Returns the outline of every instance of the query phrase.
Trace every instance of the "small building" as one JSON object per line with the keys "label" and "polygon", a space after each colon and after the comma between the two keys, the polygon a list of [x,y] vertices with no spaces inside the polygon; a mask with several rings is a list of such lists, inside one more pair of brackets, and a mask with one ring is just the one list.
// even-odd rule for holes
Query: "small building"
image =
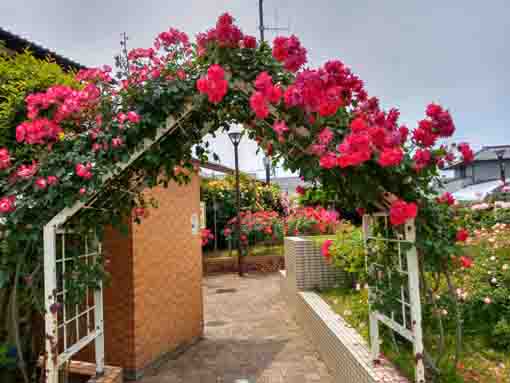
{"label": "small building", "polygon": [[497,146],[485,146],[476,153],[473,161],[467,164],[460,162],[453,164],[444,170],[453,170],[454,174],[453,178],[443,180],[444,184],[444,190],[450,192],[456,192],[472,185],[476,185],[500,180],[505,169],[510,169],[510,145],[501,145]]}

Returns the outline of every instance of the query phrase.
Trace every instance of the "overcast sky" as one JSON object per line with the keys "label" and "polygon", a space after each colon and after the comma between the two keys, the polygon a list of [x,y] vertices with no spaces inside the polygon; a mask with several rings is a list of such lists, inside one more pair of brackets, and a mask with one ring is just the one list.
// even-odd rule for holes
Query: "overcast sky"
{"label": "overcast sky", "polygon": [[[370,95],[378,96],[385,107],[397,106],[401,111],[401,121],[412,127],[422,118],[425,105],[432,101],[439,102],[450,109],[457,127],[456,141],[470,141],[475,147],[492,144],[510,144],[510,73],[510,2],[506,0],[431,0],[427,1],[409,0],[307,0],[265,0],[265,24],[271,26],[289,27],[291,31],[280,34],[295,33],[307,49],[310,66],[317,66],[329,59],[338,58],[350,66],[365,82]],[[89,0],[85,1],[71,0],[1,0],[0,5],[0,22],[1,26],[88,66],[111,64],[113,55],[119,51],[119,37],[122,32],[128,33],[130,47],[149,47],[156,34],[172,26],[193,35],[213,26],[218,15],[227,10],[236,18],[243,31],[257,36],[258,12],[257,0]],[[256,144],[244,142],[241,152],[241,168],[246,171],[262,170],[261,157],[255,157]],[[224,136],[214,142],[224,164],[233,165],[232,146]],[[266,38],[272,40],[276,34],[268,32]]]}

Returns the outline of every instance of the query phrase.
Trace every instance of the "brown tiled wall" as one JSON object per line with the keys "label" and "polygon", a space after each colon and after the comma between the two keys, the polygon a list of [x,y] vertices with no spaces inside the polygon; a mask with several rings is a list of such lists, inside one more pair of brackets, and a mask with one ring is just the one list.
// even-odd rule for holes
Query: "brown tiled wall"
{"label": "brown tiled wall", "polygon": [[105,352],[105,362],[110,365],[126,368],[134,368],[135,363],[134,350],[134,289],[133,266],[133,247],[132,228],[130,224],[128,237],[111,228],[106,228],[103,244],[103,251],[106,261],[106,270],[111,274],[111,279],[104,289]]}
{"label": "brown tiled wall", "polygon": [[134,267],[135,343],[136,369],[143,368],[163,354],[173,351],[176,347],[202,335],[203,325],[201,240],[199,234],[192,235],[191,220],[192,214],[200,214],[200,180],[196,176],[188,186],[169,185],[168,189],[162,188],[154,189],[146,193],[158,200],[159,208],[151,209],[149,217],[144,218],[142,225],[133,225]]}
{"label": "brown tiled wall", "polygon": [[110,261],[108,267],[112,277],[110,287],[106,288],[104,297],[106,344],[106,363],[123,367],[132,377],[163,355],[174,351],[177,347],[190,342],[202,335],[203,330],[201,242],[199,234],[192,236],[191,215],[200,213],[200,180],[196,176],[189,185],[183,186],[172,184],[167,188],[156,188],[146,192],[147,197],[152,196],[158,201],[159,207],[149,210],[141,225],[131,224],[130,235],[126,237],[112,231],[108,231],[103,245]]}

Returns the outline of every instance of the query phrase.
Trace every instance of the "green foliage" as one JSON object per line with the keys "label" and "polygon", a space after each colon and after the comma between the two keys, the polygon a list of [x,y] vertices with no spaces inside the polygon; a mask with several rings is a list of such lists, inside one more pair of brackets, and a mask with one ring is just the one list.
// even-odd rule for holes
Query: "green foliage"
{"label": "green foliage", "polygon": [[361,229],[353,225],[343,221],[338,227],[335,238],[330,247],[330,252],[333,265],[342,269],[349,273],[354,274],[359,282],[366,280],[365,253],[363,237]]}
{"label": "green foliage", "polygon": [[502,318],[504,319],[499,320],[492,332],[492,344],[499,349],[510,351],[510,322],[506,318]]}
{"label": "green foliage", "polygon": [[52,61],[36,59],[29,51],[13,55],[0,52],[0,147],[7,147],[16,158],[31,159],[34,154],[34,147],[27,145],[17,145],[15,137],[15,128],[26,119],[25,99],[29,94],[46,90],[50,86],[59,84],[76,87],[77,84],[72,75],[63,71],[61,67]]}
{"label": "green foliage", "polygon": [[0,370],[3,369],[15,369],[16,365],[16,351],[15,347],[6,343],[0,343]]}

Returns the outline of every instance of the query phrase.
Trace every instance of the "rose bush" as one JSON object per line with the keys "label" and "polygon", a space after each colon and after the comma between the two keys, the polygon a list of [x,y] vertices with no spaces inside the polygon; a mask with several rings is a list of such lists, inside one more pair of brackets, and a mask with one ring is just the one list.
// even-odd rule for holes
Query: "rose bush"
{"label": "rose bush", "polygon": [[[231,218],[236,215],[236,200],[235,177],[229,175],[221,179],[211,179],[203,178],[201,182],[201,200],[206,203],[206,222],[208,227],[212,232],[216,229],[218,234],[222,232]],[[281,193],[280,188],[275,184],[267,185],[242,173],[240,176],[240,200],[241,210],[254,212],[259,211],[275,211],[284,216],[286,210],[284,197]],[[223,235],[218,235],[216,243],[219,249],[224,249],[228,246]],[[206,249],[210,249],[209,245]]]}
{"label": "rose bush", "polygon": [[286,219],[285,224],[285,228],[286,234],[291,236],[321,234],[330,234],[334,233],[339,222],[339,215],[334,211],[329,211],[321,207],[314,208],[310,207],[303,208],[294,209]]}
{"label": "rose bush", "polygon": [[[260,211],[254,212],[249,211],[240,213],[240,235],[239,239],[244,253],[247,254],[249,245],[264,241],[267,244],[272,244],[281,243],[283,236],[283,224],[281,219],[277,212],[273,211]],[[234,217],[228,221],[222,233],[228,241],[237,241],[237,226],[238,218]]]}

